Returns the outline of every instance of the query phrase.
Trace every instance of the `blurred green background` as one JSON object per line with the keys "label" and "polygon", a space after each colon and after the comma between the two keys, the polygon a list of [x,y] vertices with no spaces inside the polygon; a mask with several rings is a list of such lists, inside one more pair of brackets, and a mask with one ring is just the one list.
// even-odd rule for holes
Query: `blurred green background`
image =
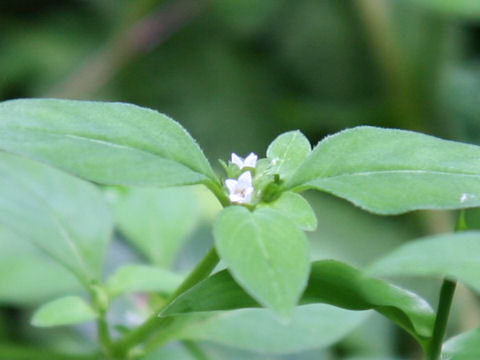
{"label": "blurred green background", "polygon": [[[281,132],[298,128],[315,144],[326,135],[357,125],[371,125],[415,130],[449,139],[480,144],[480,1],[476,0],[190,0],[163,1],[151,0],[2,0],[0,4],[0,100],[27,97],[50,97],[129,102],[159,110],[181,123],[198,141],[215,167],[217,158],[227,159],[233,151],[243,156],[252,151],[264,156],[266,147]],[[426,234],[451,231],[454,214],[439,212],[421,212],[393,218],[385,218],[366,214],[347,203],[329,196],[310,195],[319,220],[318,230],[311,235],[313,258],[337,258],[361,267],[404,241]],[[9,243],[0,244],[0,358],[10,358],[2,350],[1,344],[39,344],[69,350],[92,346],[89,336],[93,329],[77,329],[70,332],[35,330],[28,325],[28,318],[33,305],[76,288],[67,277],[59,279],[52,290],[35,287],[34,271],[11,275],[5,261],[12,251]],[[332,349],[267,359],[371,359],[414,358],[418,352],[408,337],[374,315],[363,327]],[[175,235],[183,249],[175,260],[177,270],[187,269],[208,245],[211,216],[198,216],[198,221],[183,225],[193,230]],[[465,289],[460,289],[457,295],[451,334],[474,327],[479,323],[478,300]],[[111,251],[110,267],[143,257],[125,243],[120,234]],[[437,281],[414,281],[406,279],[402,284],[422,294],[435,306],[438,287]],[[255,359],[254,355],[206,344],[212,359]],[[173,345],[153,359],[189,359]],[[474,210],[467,215],[472,228],[480,223]],[[214,205],[200,205],[201,212],[209,214],[216,210]],[[44,273],[59,271],[42,263]],[[196,199],[203,204],[206,197],[195,192]],[[28,256],[22,260],[28,265],[33,262]],[[12,294],[12,283],[17,284],[17,292]]]}

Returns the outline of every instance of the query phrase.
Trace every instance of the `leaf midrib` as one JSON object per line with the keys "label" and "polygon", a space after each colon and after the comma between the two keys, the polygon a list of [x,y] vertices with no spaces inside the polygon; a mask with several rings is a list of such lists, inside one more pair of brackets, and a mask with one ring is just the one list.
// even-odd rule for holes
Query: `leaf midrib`
{"label": "leaf midrib", "polygon": [[52,131],[47,131],[40,129],[16,127],[21,131],[25,133],[37,133],[50,136],[62,138],[67,137],[86,142],[98,143],[104,145],[108,147],[119,148],[129,151],[141,153],[156,157],[161,159],[178,163],[192,171],[205,177],[210,179],[210,177],[203,173],[198,171],[182,161],[169,157],[165,153],[161,151],[157,151],[153,152],[151,150],[124,144],[116,142],[99,137],[87,136],[82,134],[74,133],[69,134]]}

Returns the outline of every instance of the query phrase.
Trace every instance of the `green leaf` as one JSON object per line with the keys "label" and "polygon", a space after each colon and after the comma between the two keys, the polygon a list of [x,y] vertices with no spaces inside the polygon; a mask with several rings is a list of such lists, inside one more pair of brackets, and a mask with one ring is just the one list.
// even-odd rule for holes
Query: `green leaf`
{"label": "green leaf", "polygon": [[417,6],[420,6],[429,10],[434,11],[443,15],[476,19],[480,18],[480,3],[476,0],[454,0],[456,1],[448,0],[407,0]]}
{"label": "green leaf", "polygon": [[317,226],[317,219],[312,208],[306,199],[302,196],[293,192],[284,192],[278,199],[270,203],[263,203],[259,204],[259,207],[265,207],[275,209],[287,216],[294,222],[295,222],[300,229],[308,231],[314,231]]}
{"label": "green leaf", "polygon": [[365,320],[370,312],[353,312],[323,304],[312,304],[298,307],[294,309],[291,320],[286,323],[279,320],[275,313],[265,309],[245,309],[233,311],[216,313],[200,321],[191,321],[174,334],[176,338],[211,342],[251,351],[272,354],[284,354],[326,347],[336,343]]}
{"label": "green leaf", "polygon": [[480,263],[478,257],[480,250],[480,231],[467,231],[457,233],[432,236],[410,242],[398,248],[391,253],[372,264],[368,269],[368,273],[380,276],[430,276],[442,278],[446,277],[460,281],[470,286],[478,292],[480,292],[480,279],[478,275],[480,272]]}
{"label": "green leaf", "polygon": [[17,304],[30,306],[40,304],[53,298],[69,294],[82,292],[82,288],[77,279],[68,271],[62,267],[33,245],[18,236],[5,228],[4,226],[0,226],[0,303]]}
{"label": "green leaf", "polygon": [[[303,295],[301,303],[305,304],[318,303],[325,303],[351,310],[365,310],[372,309],[377,311],[393,321],[422,342],[430,337],[433,330],[434,314],[428,303],[414,294],[381,280],[364,276],[361,271],[340,262],[328,260],[313,263],[307,289]],[[161,316],[168,316],[186,313],[239,309],[259,306],[257,302],[240,287],[235,282],[229,273],[225,270],[211,276],[183,294],[162,312]],[[224,294],[220,297],[215,295],[219,293]]]}
{"label": "green leaf", "polygon": [[0,152],[0,222],[22,238],[34,244],[74,273],[85,283],[93,279],[99,279],[107,245],[111,237],[112,223],[110,214],[102,193],[93,185],[42,164],[19,157]]}
{"label": "green leaf", "polygon": [[75,296],[66,296],[50,302],[40,307],[34,314],[31,322],[33,326],[42,327],[50,327],[68,325],[72,325],[91,321],[97,318],[98,316],[92,308],[82,298]]}
{"label": "green leaf", "polygon": [[175,290],[182,281],[182,277],[167,270],[152,266],[146,265],[128,265],[120,268],[108,279],[107,286],[109,294],[113,297],[126,293],[137,292],[157,292],[169,294]]}
{"label": "green leaf", "polygon": [[120,230],[132,244],[138,248],[152,263],[166,268],[170,267],[176,258],[181,247],[198,222],[200,215],[198,200],[190,188],[168,188],[164,189],[150,188],[129,188],[125,194],[119,195],[118,200],[113,202],[113,208],[116,221]]}
{"label": "green leaf", "polygon": [[245,289],[249,293],[262,304],[273,309],[283,316],[288,316],[296,305],[307,282],[309,269],[307,238],[290,219],[273,209],[261,208],[252,212],[241,206],[231,206],[224,209],[217,218],[214,225],[214,234],[216,247],[220,257],[226,264],[233,276]]}
{"label": "green leaf", "polygon": [[286,189],[298,189],[313,188],[331,193],[346,199],[365,210],[381,214],[395,214],[418,209],[452,209],[480,206],[480,147],[472,145],[443,140],[415,132],[369,127],[356,127],[328,137],[319,143],[286,185]]}
{"label": "green leaf", "polygon": [[480,328],[475,329],[454,337],[445,342],[442,348],[442,359],[455,360],[476,360],[480,358]]}
{"label": "green leaf", "polygon": [[298,130],[296,131],[291,131],[278,136],[269,146],[266,154],[268,159],[270,159],[272,165],[270,171],[274,174],[279,174],[281,179],[288,179],[305,159],[311,151],[311,146],[309,140]]}
{"label": "green leaf", "polygon": [[24,99],[4,102],[0,104],[0,149],[19,154],[49,163],[82,177],[96,182],[108,184],[167,186],[201,183],[216,178],[207,160],[198,146],[188,133],[177,123],[166,116],[152,110],[128,104],[49,99]]}

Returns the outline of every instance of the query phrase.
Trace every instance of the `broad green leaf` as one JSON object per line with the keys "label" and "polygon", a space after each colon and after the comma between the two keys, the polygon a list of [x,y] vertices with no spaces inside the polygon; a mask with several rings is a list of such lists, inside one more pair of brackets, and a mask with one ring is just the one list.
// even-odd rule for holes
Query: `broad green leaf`
{"label": "broad green leaf", "polygon": [[266,154],[268,159],[270,159],[272,165],[270,171],[274,174],[279,174],[281,179],[288,179],[305,159],[311,151],[311,146],[309,140],[298,130],[296,131],[291,131],[278,136],[269,146]]}
{"label": "broad green leaf", "polygon": [[0,152],[0,222],[22,238],[34,244],[74,273],[85,283],[94,278],[99,280],[106,248],[111,236],[112,228],[111,217],[103,195],[95,186],[45,165],[16,156]]}
{"label": "broad green leaf", "polygon": [[[300,302],[304,304],[317,303],[325,303],[351,310],[376,310],[396,323],[422,342],[431,336],[434,318],[434,314],[428,303],[414,294],[381,280],[364,276],[361,271],[340,262],[328,260],[313,262],[308,286]],[[224,270],[203,281],[182,295],[162,312],[161,316],[168,316],[185,313],[225,310],[229,310],[259,306],[257,302],[240,287],[235,282],[228,271]],[[224,294],[220,297],[215,295],[219,293]]]}
{"label": "broad green leaf", "polygon": [[265,309],[245,309],[233,311],[216,313],[201,321],[189,323],[175,334],[175,338],[214,342],[236,348],[257,352],[275,354],[287,354],[311,349],[327,347],[337,342],[364,321],[370,312],[354,312],[323,304],[313,304],[298,307],[294,309],[291,320],[286,323],[279,320],[275,313]]}
{"label": "broad green leaf", "polygon": [[107,280],[107,287],[109,294],[113,297],[126,293],[135,292],[159,292],[168,294],[174,291],[181,282],[183,278],[179,275],[171,272],[167,270],[152,266],[146,265],[128,265],[120,268]]}
{"label": "broad green leaf", "polygon": [[82,287],[76,278],[67,270],[63,268],[36,247],[5,228],[4,226],[0,226],[0,303],[18,304],[27,305],[37,305],[56,297],[74,293],[78,293],[82,291]]}
{"label": "broad green leaf", "polygon": [[261,208],[252,212],[241,206],[232,206],[224,209],[217,218],[214,225],[214,232],[215,244],[220,257],[226,264],[233,276],[245,289],[249,293],[262,304],[273,309],[283,316],[288,316],[296,305],[306,285],[309,271],[308,246],[306,238],[302,231],[287,217],[275,210],[266,208]]}
{"label": "broad green leaf", "polygon": [[469,18],[478,19],[480,18],[480,2],[476,0],[410,0],[406,0],[413,4],[436,12],[443,15],[449,16]]}
{"label": "broad green leaf", "polygon": [[92,308],[81,298],[77,296],[66,296],[50,302],[40,307],[34,314],[31,322],[33,326],[42,327],[50,327],[68,325],[72,325],[91,321],[97,318],[98,316]]}
{"label": "broad green leaf", "polygon": [[86,179],[105,184],[168,186],[201,183],[216,177],[199,147],[187,132],[177,123],[166,116],[152,110],[128,104],[50,99],[24,99],[0,102],[0,149],[30,157],[52,164]]}
{"label": "broad green leaf", "polygon": [[131,188],[126,190],[126,194],[120,194],[117,200],[113,202],[114,215],[119,228],[129,241],[136,247],[153,263],[167,268],[171,266],[183,244],[199,220],[200,214],[198,201],[191,188],[168,188],[164,189],[152,188]]}
{"label": "broad green leaf", "polygon": [[460,281],[480,292],[480,262],[479,258],[480,250],[480,231],[468,231],[458,233],[438,235],[416,240],[406,244],[395,250],[391,253],[372,264],[368,269],[368,273],[380,276],[430,276],[442,278],[447,277]]}
{"label": "broad green leaf", "polygon": [[454,337],[445,342],[442,348],[442,359],[449,360],[476,360],[480,358],[480,328],[475,329]]}
{"label": "broad green leaf", "polygon": [[287,189],[298,189],[313,188],[331,193],[346,199],[365,210],[381,214],[395,214],[418,209],[450,209],[480,206],[480,147],[444,140],[414,132],[370,127],[356,127],[328,137],[319,143],[286,185]]}
{"label": "broad green leaf", "polygon": [[285,215],[295,222],[300,229],[308,231],[312,231],[316,229],[317,225],[317,220],[314,211],[306,199],[302,196],[293,192],[284,192],[278,199],[273,202],[259,205],[260,207],[264,206],[268,208],[272,208],[277,210]]}

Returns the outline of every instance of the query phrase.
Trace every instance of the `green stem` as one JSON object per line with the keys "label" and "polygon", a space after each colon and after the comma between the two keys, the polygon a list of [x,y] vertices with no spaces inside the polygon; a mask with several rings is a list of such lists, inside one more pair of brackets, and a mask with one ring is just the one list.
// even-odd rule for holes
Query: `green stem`
{"label": "green stem", "polygon": [[[438,360],[440,357],[442,344],[444,339],[450,311],[456,286],[456,282],[448,279],[444,279],[441,289],[435,322],[432,337],[428,351],[428,360]],[[468,230],[465,218],[465,211],[461,210],[459,214],[455,229],[456,232]]]}
{"label": "green stem", "polygon": [[205,186],[210,190],[211,190],[223,207],[226,207],[230,205],[230,201],[227,196],[222,190],[221,188],[216,182],[212,181],[205,182]]}
{"label": "green stem", "polygon": [[456,286],[456,282],[446,279],[445,278],[442,285],[435,323],[434,328],[432,339],[429,350],[429,360],[438,360],[439,358],[448,320],[451,307],[452,301]]}
{"label": "green stem", "polygon": [[132,347],[141,343],[150,337],[156,331],[168,322],[168,318],[159,317],[158,314],[160,312],[175,300],[180,295],[204,279],[209,275],[219,262],[219,258],[214,247],[212,247],[205,256],[190,274],[167,300],[163,306],[154,313],[147,321],[111,346],[113,353],[118,357],[124,357]]}
{"label": "green stem", "polygon": [[97,321],[97,328],[99,341],[103,349],[105,354],[108,356],[110,355],[112,342],[110,336],[108,326],[108,324],[105,317],[105,314],[101,314],[100,318]]}

